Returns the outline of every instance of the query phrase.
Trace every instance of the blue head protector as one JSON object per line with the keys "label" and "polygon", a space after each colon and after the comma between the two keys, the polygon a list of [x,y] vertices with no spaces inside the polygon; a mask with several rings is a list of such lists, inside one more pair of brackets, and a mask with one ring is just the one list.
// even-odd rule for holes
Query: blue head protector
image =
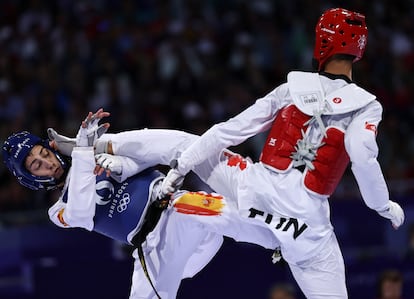
{"label": "blue head protector", "polygon": [[36,136],[26,131],[22,131],[9,136],[5,142],[4,142],[2,151],[4,163],[10,171],[18,180],[20,184],[33,190],[41,190],[39,189],[50,190],[55,189],[60,182],[64,179],[65,175],[62,176],[62,179],[58,180],[52,177],[47,177],[35,176],[28,171],[25,166],[25,161],[28,155],[34,146],[38,144],[47,148],[53,152],[62,166],[66,173],[69,167],[69,160],[50,147],[47,140],[43,140]]}

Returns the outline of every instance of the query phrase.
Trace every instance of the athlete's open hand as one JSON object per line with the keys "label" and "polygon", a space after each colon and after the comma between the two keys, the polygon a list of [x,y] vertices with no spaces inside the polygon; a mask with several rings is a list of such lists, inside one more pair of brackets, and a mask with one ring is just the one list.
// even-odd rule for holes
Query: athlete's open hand
{"label": "athlete's open hand", "polygon": [[107,131],[110,125],[108,122],[99,125],[99,122],[102,118],[110,116],[110,112],[105,112],[102,108],[95,112],[96,113],[89,112],[88,116],[82,122],[76,138],[76,145],[83,147],[93,146],[96,140],[103,134]]}

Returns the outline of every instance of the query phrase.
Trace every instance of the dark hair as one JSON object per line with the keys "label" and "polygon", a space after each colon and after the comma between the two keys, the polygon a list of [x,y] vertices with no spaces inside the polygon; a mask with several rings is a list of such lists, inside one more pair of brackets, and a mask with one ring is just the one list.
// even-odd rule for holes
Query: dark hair
{"label": "dark hair", "polygon": [[[329,61],[336,60],[340,60],[353,62],[355,58],[355,56],[348,54],[335,54],[329,58],[324,64],[323,68],[320,70],[323,71],[326,65]],[[312,66],[314,70],[318,70],[319,68],[319,61],[313,58],[312,61]]]}

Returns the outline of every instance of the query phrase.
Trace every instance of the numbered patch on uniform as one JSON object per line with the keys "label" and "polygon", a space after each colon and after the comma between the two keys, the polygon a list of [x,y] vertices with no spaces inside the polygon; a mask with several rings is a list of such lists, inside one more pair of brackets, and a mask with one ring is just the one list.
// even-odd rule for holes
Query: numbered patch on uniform
{"label": "numbered patch on uniform", "polygon": [[173,205],[176,211],[180,213],[187,214],[199,215],[210,216],[216,216],[221,214],[223,209],[225,205],[223,196],[216,194],[210,194],[203,192],[188,192],[183,195],[176,200]]}

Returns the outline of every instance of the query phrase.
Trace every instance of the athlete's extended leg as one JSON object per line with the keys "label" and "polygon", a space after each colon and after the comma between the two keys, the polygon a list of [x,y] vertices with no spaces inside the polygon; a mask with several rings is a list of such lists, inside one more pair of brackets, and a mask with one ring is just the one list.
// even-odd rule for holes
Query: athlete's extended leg
{"label": "athlete's extended leg", "polygon": [[247,242],[259,245],[268,249],[274,249],[280,245],[272,231],[264,226],[257,225],[243,217],[241,217],[237,208],[234,204],[234,200],[229,200],[225,197],[215,193],[211,194],[204,192],[195,192],[181,191],[173,194],[173,207],[178,213],[182,214],[196,222],[203,225],[204,229],[215,233],[230,237],[240,242]]}
{"label": "athlete's extended leg", "polygon": [[299,265],[295,265],[289,264],[293,275],[301,289],[307,298],[312,299],[348,299],[345,278],[344,261],[335,235],[333,234],[330,241],[318,255]]}
{"label": "athlete's extended leg", "polygon": [[[186,277],[191,277],[202,269],[212,259],[219,249],[223,240],[222,236],[211,233],[204,230],[202,225],[194,222],[189,218],[170,209],[165,211],[155,229],[147,237],[146,242],[142,243],[148,272],[156,290],[163,299],[171,299],[176,298],[177,293],[181,280]],[[135,259],[131,290],[130,299],[140,299],[144,298],[149,299],[157,298],[155,293],[148,280],[143,270],[136,249],[133,254]]]}

